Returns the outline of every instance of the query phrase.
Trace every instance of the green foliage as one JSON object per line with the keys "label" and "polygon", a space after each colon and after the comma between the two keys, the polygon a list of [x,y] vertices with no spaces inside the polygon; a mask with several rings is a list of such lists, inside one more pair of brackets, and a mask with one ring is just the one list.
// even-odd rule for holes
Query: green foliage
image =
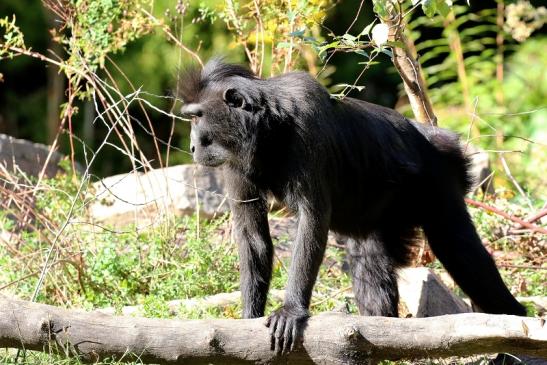
{"label": "green foliage", "polygon": [[22,49],[26,48],[23,34],[19,28],[16,24],[16,17],[12,16],[11,21],[8,16],[0,19],[0,60],[7,58],[13,58],[18,52],[14,51],[14,48]]}
{"label": "green foliage", "polygon": [[140,37],[151,30],[152,25],[144,11],[151,6],[151,0],[71,0],[63,10],[66,22],[66,32],[59,36],[61,42],[67,46],[66,51],[70,55],[69,64],[77,68],[84,67],[104,67],[105,58],[108,54],[123,50],[127,43]]}
{"label": "green foliage", "polygon": [[394,2],[390,0],[373,0],[373,9],[376,14],[381,18],[385,18],[388,17],[393,10],[394,6]]}
{"label": "green foliage", "polygon": [[304,55],[307,51],[304,46],[310,41],[318,41],[320,37],[319,26],[326,15],[326,11],[333,2],[329,0],[311,0],[285,1],[280,0],[260,2],[229,0],[222,5],[218,4],[215,8],[207,8],[202,12],[212,19],[220,18],[232,32],[234,36],[234,44],[243,48],[253,70],[259,74],[268,74],[272,75],[291,70],[297,66],[315,68],[313,62],[308,61],[304,63],[305,59]]}
{"label": "green foliage", "polygon": [[[148,312],[157,314],[166,307],[161,305],[162,301],[202,296],[213,293],[234,291],[237,286],[237,259],[233,245],[228,242],[216,244],[213,235],[218,225],[223,223],[223,219],[209,224],[205,221],[201,222],[200,237],[196,236],[196,217],[186,217],[176,225],[171,233],[163,236],[155,230],[139,233],[112,234],[108,232],[93,236],[93,243],[89,242],[86,246],[90,248],[83,258],[86,263],[84,286],[92,288],[86,292],[85,301],[93,306],[124,305],[143,302]],[[173,234],[182,236],[173,238]]]}
{"label": "green foliage", "polygon": [[[415,42],[429,90],[429,95],[439,119],[440,125],[460,132],[474,144],[491,151],[516,151],[503,154],[518,182],[535,198],[546,195],[546,180],[538,166],[545,166],[546,160],[543,146],[546,115],[545,102],[547,95],[545,73],[547,59],[542,51],[547,45],[547,38],[539,36],[531,39],[517,47],[498,25],[499,17],[504,15],[498,13],[497,9],[485,9],[475,13],[464,6],[453,6],[454,17],[446,19],[440,17],[428,18],[424,16],[418,17],[409,23],[412,39],[419,39],[425,29],[437,28],[442,31],[443,37]],[[506,178],[506,171],[499,162],[498,155],[492,154],[496,172],[494,176],[498,185],[515,188]]]}
{"label": "green foliage", "polygon": [[[188,216],[173,221],[164,221],[144,230],[136,230],[130,226],[113,230],[80,223],[86,220],[83,208],[94,195],[78,194],[79,180],[71,177],[70,173],[45,180],[37,196],[37,203],[34,215],[42,218],[34,223],[34,229],[19,230],[13,218],[17,211],[0,210],[0,232],[8,232],[11,236],[9,245],[0,245],[0,266],[11,268],[0,272],[0,288],[11,283],[7,290],[23,298],[29,298],[36,286],[37,274],[44,264],[43,255],[50,246],[52,234],[59,222],[65,221],[67,211],[75,200],[74,214],[59,244],[55,259],[50,264],[38,301],[57,305],[88,308],[117,307],[140,304],[143,308],[139,314],[152,317],[173,318],[172,310],[166,303],[171,300],[201,297],[237,290],[239,286],[238,260],[236,247],[229,237],[229,218],[225,216],[210,221]],[[357,312],[355,304],[349,297],[351,286],[350,278],[342,269],[345,251],[329,244],[315,286],[310,309],[313,314],[348,306],[352,314]],[[532,241],[540,237],[523,236],[519,242],[505,235],[507,222],[500,217],[472,207],[471,212],[483,239],[496,243],[489,246],[497,251],[523,250],[522,258],[533,256],[525,250],[540,242]],[[525,295],[545,295],[545,274],[543,270],[525,269],[514,270],[510,268],[501,271],[514,293]],[[240,318],[241,306],[239,302],[221,306],[180,306],[177,311],[179,318]],[[271,287],[275,289],[285,289],[290,255],[276,256]],[[77,364],[77,360],[66,360],[53,354],[39,354],[31,352],[23,364]],[[529,210],[500,197],[497,201],[488,202],[514,215],[524,217],[531,214]],[[280,236],[273,244],[288,246],[294,237]],[[283,303],[270,298],[266,311],[270,312]],[[15,353],[8,351],[0,356],[0,361],[12,361]],[[527,261],[520,259],[515,264],[530,265]],[[441,270],[440,264],[435,263],[434,268]],[[102,364],[117,364],[105,360]],[[536,312],[530,306],[531,315]]]}
{"label": "green foliage", "polygon": [[422,0],[421,3],[424,14],[429,18],[431,18],[437,14],[439,14],[443,17],[446,17],[449,13],[451,9],[452,5],[452,0]]}
{"label": "green foliage", "polygon": [[420,0],[402,1],[402,2],[391,0],[373,0],[373,10],[380,19],[386,19],[392,17],[396,14],[399,15],[404,8],[408,8],[410,6],[416,6],[420,5],[425,15],[429,18],[433,18],[437,13],[443,17],[447,17],[453,5],[453,0]]}
{"label": "green foliage", "polygon": [[[227,242],[216,244],[218,227],[226,222],[226,217],[210,223],[205,221],[197,222],[195,217],[185,217],[173,226],[165,226],[140,232],[130,228],[122,232],[107,230],[86,230],[84,207],[92,197],[77,193],[80,182],[69,174],[44,180],[36,196],[35,216],[40,217],[33,224],[34,229],[17,232],[14,219],[20,212],[0,209],[0,230],[12,233],[17,249],[4,245],[0,245],[0,263],[13,269],[0,272],[0,286],[15,282],[11,289],[23,298],[29,298],[35,287],[37,278],[35,273],[40,271],[43,265],[43,257],[35,254],[46,251],[52,243],[56,232],[68,218],[67,214],[73,204],[72,216],[55,251],[58,258],[50,262],[48,278],[37,300],[59,305],[69,298],[72,303],[87,307],[118,306],[142,302],[150,293],[160,301],[202,296],[213,293],[234,291],[237,286],[238,269],[234,243]],[[17,282],[20,278],[26,276],[27,280]],[[59,296],[60,285],[64,294]],[[157,308],[151,301],[150,308]]]}

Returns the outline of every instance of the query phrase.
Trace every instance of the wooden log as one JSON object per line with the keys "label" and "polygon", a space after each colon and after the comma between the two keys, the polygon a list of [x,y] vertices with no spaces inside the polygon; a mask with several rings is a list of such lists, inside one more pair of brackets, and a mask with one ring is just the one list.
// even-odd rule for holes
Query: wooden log
{"label": "wooden log", "polygon": [[292,364],[361,364],[366,360],[431,358],[501,352],[509,352],[547,358],[547,327],[544,319],[501,315],[470,313],[411,319],[354,316],[337,313],[325,313],[309,318],[302,346],[288,355],[278,356],[271,350],[268,330],[264,325],[264,319],[241,320],[229,319],[201,320],[168,320],[114,316],[101,313],[71,310],[0,296],[0,347],[22,348],[41,351],[58,351],[69,356],[79,356],[83,362],[94,362],[107,357],[128,360],[138,358],[144,363],[179,364],[286,364],[288,360]]}

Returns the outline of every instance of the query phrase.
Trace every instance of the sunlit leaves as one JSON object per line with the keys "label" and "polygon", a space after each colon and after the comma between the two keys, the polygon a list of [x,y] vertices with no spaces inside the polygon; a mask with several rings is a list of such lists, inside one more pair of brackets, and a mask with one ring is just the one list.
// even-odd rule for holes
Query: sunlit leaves
{"label": "sunlit leaves", "polygon": [[70,31],[62,38],[62,42],[69,46],[70,62],[77,66],[81,63],[86,63],[88,67],[102,67],[107,54],[122,50],[131,41],[150,31],[153,26],[142,10],[150,5],[150,0],[77,0],[69,2],[67,13],[73,15],[67,19],[66,27]]}
{"label": "sunlit leaves", "polygon": [[366,26],[365,27],[361,33],[360,32],[359,36],[368,35],[369,35],[371,30],[375,23],[374,21],[372,22]]}
{"label": "sunlit leaves", "polygon": [[225,22],[228,28],[234,35],[234,45],[242,46],[250,64],[250,68],[258,74],[274,74],[288,71],[302,64],[304,45],[311,47],[319,53],[323,43],[317,38],[321,38],[319,26],[324,20],[327,10],[332,4],[332,0],[297,0],[285,1],[279,0],[271,1],[249,2],[238,0],[227,0],[215,10],[221,20]]}
{"label": "sunlit leaves", "polygon": [[434,16],[437,10],[437,1],[435,0],[424,0],[421,2],[422,8],[422,9],[425,15],[430,18]]}
{"label": "sunlit leaves", "polygon": [[11,58],[17,53],[13,51],[13,48],[17,48],[24,49],[25,47],[24,39],[23,34],[20,30],[15,24],[16,20],[14,15],[11,19],[8,17],[0,18],[0,59],[5,58]]}
{"label": "sunlit leaves", "polygon": [[[421,6],[422,9],[425,15],[430,18],[438,14],[445,18],[448,15],[453,5],[453,0],[410,0],[410,6]],[[401,10],[402,6],[393,0],[373,0],[373,10],[380,19],[387,19],[396,15]]]}
{"label": "sunlit leaves", "polygon": [[392,10],[393,8],[393,4],[392,0],[373,0],[373,9],[376,14],[381,18],[387,18]]}
{"label": "sunlit leaves", "polygon": [[439,14],[443,17],[446,17],[449,13],[453,4],[452,0],[420,0],[423,12],[427,17],[431,18],[437,14]]}

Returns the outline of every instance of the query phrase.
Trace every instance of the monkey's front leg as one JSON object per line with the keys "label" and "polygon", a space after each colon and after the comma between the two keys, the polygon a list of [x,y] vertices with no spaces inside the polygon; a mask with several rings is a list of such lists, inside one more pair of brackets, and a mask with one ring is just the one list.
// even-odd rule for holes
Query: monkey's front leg
{"label": "monkey's front leg", "polygon": [[263,316],[271,277],[273,256],[273,249],[267,217],[267,204],[266,200],[257,187],[244,176],[226,168],[224,174],[228,195],[234,199],[230,201],[235,239],[238,245],[238,250],[240,261],[240,289],[242,293],[243,318],[255,318]]}
{"label": "monkey's front leg", "polygon": [[240,261],[240,287],[242,294],[243,314],[243,318],[255,318],[263,316],[272,272],[273,247],[268,227],[266,213],[262,214],[252,207],[246,207],[241,215],[237,213],[238,209],[233,209],[234,215],[234,226]]}
{"label": "monkey's front leg", "polygon": [[288,283],[286,291],[284,305],[269,316],[265,324],[270,328],[271,342],[271,349],[279,353],[285,353],[293,349],[300,340],[309,314],[308,310],[313,288],[325,250],[328,231],[328,220],[325,211],[313,210],[301,210],[299,214],[299,222],[296,240],[293,246],[292,260],[290,268]]}

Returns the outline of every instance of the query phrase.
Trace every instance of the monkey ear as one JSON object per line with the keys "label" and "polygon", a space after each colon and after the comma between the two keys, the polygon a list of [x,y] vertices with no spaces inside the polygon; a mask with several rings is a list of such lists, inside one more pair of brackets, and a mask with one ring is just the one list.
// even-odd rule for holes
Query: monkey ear
{"label": "monkey ear", "polygon": [[240,94],[237,90],[233,88],[228,88],[230,89],[225,90],[223,95],[223,99],[226,103],[228,105],[232,107],[239,108],[244,108],[245,106],[245,101],[243,95]]}

